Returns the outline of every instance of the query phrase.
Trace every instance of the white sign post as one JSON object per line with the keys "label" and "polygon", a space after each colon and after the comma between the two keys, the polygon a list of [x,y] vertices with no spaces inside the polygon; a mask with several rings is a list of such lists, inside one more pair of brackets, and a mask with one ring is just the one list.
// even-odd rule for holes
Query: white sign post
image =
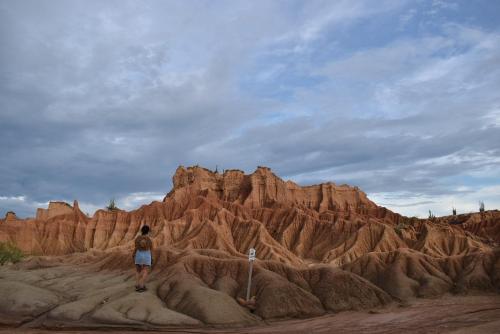
{"label": "white sign post", "polygon": [[249,272],[248,283],[247,288],[246,301],[249,301],[250,297],[251,282],[253,266],[253,263],[256,257],[256,251],[254,248],[250,248],[248,256],[249,264]]}

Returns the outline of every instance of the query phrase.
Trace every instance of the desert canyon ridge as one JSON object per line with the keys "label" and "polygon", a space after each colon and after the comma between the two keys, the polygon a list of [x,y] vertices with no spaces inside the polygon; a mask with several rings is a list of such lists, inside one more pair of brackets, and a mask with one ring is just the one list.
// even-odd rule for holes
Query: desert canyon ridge
{"label": "desert canyon ridge", "polygon": [[[498,210],[429,219],[408,218],[376,205],[357,187],[329,183],[303,187],[277,177],[269,168],[261,167],[249,176],[238,170],[227,170],[222,174],[199,167],[179,167],[173,177],[173,188],[161,202],[153,202],[130,212],[119,210],[98,210],[91,218],[81,212],[76,201],[72,205],[52,201],[47,209],[38,209],[35,219],[18,219],[13,212],[0,221],[0,241],[11,241],[31,256],[21,262],[0,269],[0,294],[6,302],[0,303],[0,324],[16,326],[22,324],[51,327],[117,326],[159,328],[166,326],[257,325],[268,319],[315,317],[327,313],[380,307],[395,301],[403,301],[418,297],[436,297],[448,293],[500,292],[500,214]],[[148,292],[141,294],[134,292],[132,252],[134,240],[143,224],[151,225],[154,246],[154,264]],[[239,305],[235,298],[245,296],[248,271],[247,252],[253,246],[257,252],[251,291],[257,300],[254,314]]]}

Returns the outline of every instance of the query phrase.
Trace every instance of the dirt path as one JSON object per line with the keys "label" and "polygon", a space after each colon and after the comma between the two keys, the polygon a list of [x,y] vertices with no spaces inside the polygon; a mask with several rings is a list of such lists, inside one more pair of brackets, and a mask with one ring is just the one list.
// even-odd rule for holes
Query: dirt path
{"label": "dirt path", "polygon": [[[162,330],[161,332],[170,333],[282,333],[290,334],[301,333],[376,333],[380,334],[397,333],[451,333],[455,334],[494,333],[500,333],[500,295],[483,295],[479,296],[447,296],[437,299],[421,299],[415,300],[407,306],[403,307],[396,305],[373,312],[347,312],[310,319],[273,322],[266,326],[246,328],[215,329],[174,328]],[[48,334],[57,333],[80,334],[98,333],[105,334],[115,333],[144,334],[153,332],[114,330],[110,329],[86,330],[49,330],[2,328],[0,333],[11,333]]]}

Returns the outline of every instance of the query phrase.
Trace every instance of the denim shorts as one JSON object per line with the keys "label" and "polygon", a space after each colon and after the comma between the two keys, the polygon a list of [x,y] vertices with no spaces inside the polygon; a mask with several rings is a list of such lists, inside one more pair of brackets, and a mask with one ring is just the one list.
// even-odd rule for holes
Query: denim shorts
{"label": "denim shorts", "polygon": [[152,261],[151,252],[148,250],[145,251],[137,250],[135,256],[135,264],[138,265],[146,265],[151,266]]}

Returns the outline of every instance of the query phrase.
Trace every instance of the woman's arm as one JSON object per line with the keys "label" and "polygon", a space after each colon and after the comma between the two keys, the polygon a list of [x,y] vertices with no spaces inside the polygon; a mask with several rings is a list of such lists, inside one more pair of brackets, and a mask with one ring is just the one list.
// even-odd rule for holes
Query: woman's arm
{"label": "woman's arm", "polygon": [[134,241],[134,249],[132,255],[132,257],[135,261],[135,257],[137,250],[137,242]]}
{"label": "woman's arm", "polygon": [[153,265],[153,243],[152,239],[148,237],[149,241],[150,248],[151,260],[151,265]]}

